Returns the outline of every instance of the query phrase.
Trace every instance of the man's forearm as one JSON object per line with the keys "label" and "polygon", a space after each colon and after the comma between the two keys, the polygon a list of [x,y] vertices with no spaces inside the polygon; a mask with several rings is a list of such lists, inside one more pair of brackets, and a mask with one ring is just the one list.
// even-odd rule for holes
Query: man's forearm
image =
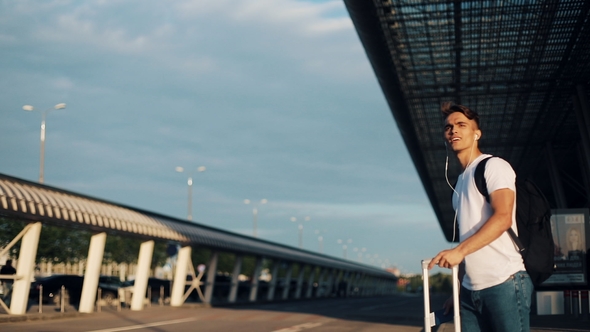
{"label": "man's forearm", "polygon": [[499,214],[495,213],[488,220],[478,231],[458,245],[455,249],[459,250],[464,256],[466,256],[480,249],[489,244],[498,238],[507,230],[511,227],[512,221],[511,215],[505,214]]}

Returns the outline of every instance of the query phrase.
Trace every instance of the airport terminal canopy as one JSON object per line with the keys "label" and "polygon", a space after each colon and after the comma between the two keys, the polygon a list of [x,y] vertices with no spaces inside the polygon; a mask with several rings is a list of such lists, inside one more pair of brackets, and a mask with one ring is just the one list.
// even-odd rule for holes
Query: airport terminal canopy
{"label": "airport terminal canopy", "polygon": [[[588,142],[590,127],[590,115],[588,108],[590,73],[590,1],[582,0],[445,1],[425,0],[344,0],[347,8],[429,198],[447,240],[452,241],[454,213],[450,201],[452,192],[445,180],[445,147],[442,136],[443,122],[439,107],[444,101],[451,101],[468,106],[478,112],[481,120],[482,138],[480,142],[481,151],[502,157],[511,163],[519,177],[531,177],[545,193],[553,208],[580,208],[589,206],[589,175],[590,160]],[[454,183],[461,169],[451,154],[448,179]],[[556,185],[557,178],[562,185]]]}

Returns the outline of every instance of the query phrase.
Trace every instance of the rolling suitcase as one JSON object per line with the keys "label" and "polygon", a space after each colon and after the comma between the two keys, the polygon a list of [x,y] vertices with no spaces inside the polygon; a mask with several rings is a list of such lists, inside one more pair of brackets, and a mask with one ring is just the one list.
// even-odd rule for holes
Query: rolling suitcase
{"label": "rolling suitcase", "polygon": [[[440,310],[433,312],[430,311],[430,302],[429,281],[428,266],[432,259],[422,260],[423,297],[424,295],[424,332],[431,332],[432,327],[440,324],[440,316],[442,315],[442,311]],[[459,298],[458,271],[458,266],[454,266],[452,270],[453,298],[454,309],[453,310],[453,316],[455,331],[460,332],[461,330],[459,309],[460,305]]]}

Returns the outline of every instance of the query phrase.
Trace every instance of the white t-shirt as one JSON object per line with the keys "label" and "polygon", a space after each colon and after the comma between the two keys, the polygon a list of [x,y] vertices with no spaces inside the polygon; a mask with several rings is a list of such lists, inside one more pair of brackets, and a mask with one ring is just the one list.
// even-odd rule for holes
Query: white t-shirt
{"label": "white t-shirt", "polygon": [[[504,232],[500,237],[488,245],[465,257],[465,275],[462,285],[466,288],[473,291],[485,289],[499,284],[505,281],[514,273],[525,270],[521,255],[517,250],[508,233]],[[490,205],[476,187],[474,179],[475,170],[480,161],[491,155],[481,155],[472,162],[459,177],[453,197],[453,206],[457,211],[457,215],[461,242],[468,238],[479,230],[491,216],[493,211]],[[485,172],[485,176],[489,193],[506,188],[516,191],[515,185],[516,175],[509,163],[499,158],[493,158],[487,161]],[[512,214],[512,229],[518,234],[515,220],[516,202]]]}

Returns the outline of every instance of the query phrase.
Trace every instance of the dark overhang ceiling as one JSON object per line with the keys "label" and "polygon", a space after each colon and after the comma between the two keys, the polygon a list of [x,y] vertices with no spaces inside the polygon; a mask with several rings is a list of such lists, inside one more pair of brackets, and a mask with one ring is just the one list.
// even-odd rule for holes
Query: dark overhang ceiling
{"label": "dark overhang ceiling", "polygon": [[[446,153],[442,137],[442,119],[439,106],[446,100],[466,105],[480,113],[482,134],[481,151],[503,157],[511,163],[520,177],[532,177],[546,194],[555,208],[556,202],[548,175],[546,151],[552,151],[565,188],[568,208],[588,207],[588,186],[580,150],[580,130],[573,105],[574,95],[589,97],[590,67],[590,0],[510,1],[344,0],[360,38],[447,240],[452,241],[454,212],[450,203],[451,191],[444,178]],[[453,183],[460,170],[452,155],[448,176]]]}

